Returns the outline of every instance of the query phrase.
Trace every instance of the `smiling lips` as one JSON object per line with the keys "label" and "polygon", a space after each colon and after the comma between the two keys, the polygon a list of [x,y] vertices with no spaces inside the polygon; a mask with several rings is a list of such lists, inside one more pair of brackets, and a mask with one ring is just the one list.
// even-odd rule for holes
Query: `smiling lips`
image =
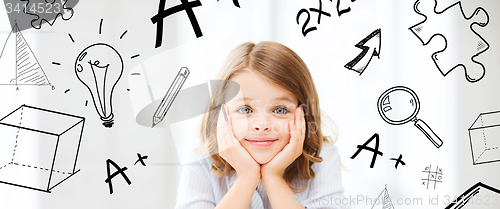
{"label": "smiling lips", "polygon": [[266,138],[249,138],[245,140],[247,141],[251,144],[258,147],[267,147],[274,143],[278,139]]}

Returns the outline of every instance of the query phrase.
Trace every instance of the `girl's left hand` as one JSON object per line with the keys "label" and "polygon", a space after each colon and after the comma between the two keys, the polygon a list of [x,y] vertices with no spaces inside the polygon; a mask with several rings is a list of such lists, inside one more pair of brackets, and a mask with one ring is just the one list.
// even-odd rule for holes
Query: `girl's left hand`
{"label": "girl's left hand", "polygon": [[304,112],[302,107],[298,107],[295,112],[294,119],[288,122],[289,129],[290,135],[290,140],[288,144],[269,162],[261,165],[261,178],[273,176],[282,178],[284,172],[286,168],[300,156],[303,152],[303,146],[305,138],[305,129],[306,131],[305,123]]}

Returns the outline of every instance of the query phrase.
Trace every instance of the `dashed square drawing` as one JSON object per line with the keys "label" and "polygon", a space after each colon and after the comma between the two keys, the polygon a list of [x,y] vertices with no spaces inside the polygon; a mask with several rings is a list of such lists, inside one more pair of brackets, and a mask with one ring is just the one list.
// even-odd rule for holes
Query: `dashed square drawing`
{"label": "dashed square drawing", "polygon": [[85,119],[81,117],[25,105],[18,108],[0,120],[0,182],[7,184],[50,193],[52,189],[78,172],[77,165],[77,160]]}
{"label": "dashed square drawing", "polygon": [[473,165],[483,164],[487,163],[496,162],[500,161],[500,149],[499,151],[500,143],[500,111],[494,111],[496,112],[481,113],[477,118],[472,125],[468,130],[472,155]]}

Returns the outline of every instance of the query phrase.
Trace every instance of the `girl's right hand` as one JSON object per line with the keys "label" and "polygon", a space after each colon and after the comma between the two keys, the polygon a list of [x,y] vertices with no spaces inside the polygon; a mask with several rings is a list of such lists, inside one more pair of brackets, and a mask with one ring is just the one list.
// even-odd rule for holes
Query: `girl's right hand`
{"label": "girl's right hand", "polygon": [[231,119],[229,115],[230,114],[226,114],[228,121],[226,122],[224,118],[224,113],[221,109],[224,108],[226,113],[230,113],[226,105],[222,105],[219,115],[217,125],[217,138],[219,151],[219,155],[225,160],[237,171],[238,177],[247,180],[256,181],[257,185],[260,180],[260,166],[251,156],[245,148],[241,146],[240,142],[235,137],[233,132]]}

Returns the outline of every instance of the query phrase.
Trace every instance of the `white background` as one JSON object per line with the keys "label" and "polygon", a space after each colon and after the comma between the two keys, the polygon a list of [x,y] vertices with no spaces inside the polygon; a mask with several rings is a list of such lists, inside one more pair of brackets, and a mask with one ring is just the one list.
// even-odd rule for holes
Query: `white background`
{"label": "white background", "polygon": [[[500,25],[500,3],[494,0],[463,1],[464,13],[470,15],[479,5],[488,12],[490,19],[488,26],[476,30],[490,45],[490,49],[478,57],[486,68],[486,76],[476,84],[467,82],[460,67],[443,77],[430,58],[432,53],[443,48],[444,40],[436,38],[426,47],[407,29],[425,19],[413,11],[414,1],[365,0],[341,1],[341,8],[351,7],[352,11],[339,17],[336,12],[336,2],[322,1],[323,10],[330,13],[331,17],[321,16],[321,24],[317,24],[317,13],[312,12],[310,24],[319,28],[304,37],[295,19],[298,11],[303,8],[318,8],[318,1],[240,1],[241,8],[235,7],[230,0],[202,1],[203,6],[193,9],[203,33],[203,37],[197,39],[185,12],[180,12],[164,19],[164,34],[162,47],[154,48],[156,28],[149,19],[158,12],[158,1],[114,1],[87,0],[78,2],[73,18],[68,21],[57,20],[54,26],[43,25],[41,30],[30,29],[22,31],[55,89],[48,87],[30,87],[0,86],[0,113],[2,117],[24,104],[81,116],[86,118],[77,166],[82,170],[49,193],[0,184],[0,208],[173,208],[182,164],[172,132],[168,126],[153,128],[140,126],[135,121],[137,109],[132,105],[138,101],[128,75],[145,63],[154,99],[161,98],[181,66],[188,66],[191,73],[183,88],[197,85],[214,78],[230,50],[244,41],[258,42],[266,40],[280,42],[297,52],[309,67],[319,94],[321,109],[334,120],[339,132],[338,146],[344,168],[342,175],[346,196],[355,198],[359,196],[376,198],[386,186],[396,208],[444,208],[446,195],[452,199],[479,181],[499,189],[500,162],[473,166],[468,129],[480,113],[500,110],[499,80],[500,72],[498,29]],[[75,76],[73,64],[79,52],[87,46],[99,42],[107,43],[115,47],[123,57],[125,66],[123,77],[116,86],[113,98],[115,125],[110,129],[104,128],[92,105],[90,94]],[[397,85],[407,86],[414,90],[420,99],[421,108],[417,117],[424,120],[443,140],[443,146],[437,149],[412,123],[396,126],[384,122],[377,112],[376,99],[387,89]],[[342,67],[362,51],[353,46],[377,28],[382,29],[382,46],[380,60],[375,57],[362,75]],[[369,168],[372,152],[363,151],[354,159],[349,158],[358,150],[356,146],[365,143],[375,132],[380,135],[380,149],[384,156],[378,156],[374,168]],[[129,185],[119,176],[113,179],[114,193],[110,196],[106,179],[106,159],[111,159],[122,167],[128,167],[126,173],[133,184]],[[421,185],[422,171],[429,165],[443,168],[443,180],[434,190]],[[5,40],[11,29],[6,12],[0,11],[0,41]],[[396,203],[398,198],[421,198],[424,205],[401,205]],[[471,30],[452,28],[464,19],[449,20],[450,34],[471,33]],[[401,153],[406,164],[395,169],[391,158],[397,158]],[[137,153],[148,156],[146,167],[136,164]],[[190,134],[198,131],[197,127],[185,126],[175,132]],[[449,0],[438,0],[437,10],[442,10],[455,1]],[[439,205],[429,205],[428,198],[438,196]],[[181,3],[173,0],[167,2],[166,9]],[[159,56],[164,61],[156,63],[147,59]],[[352,208],[369,208],[364,201]],[[100,19],[103,19],[102,34],[98,33]],[[118,39],[126,29],[128,34]],[[68,33],[73,36],[75,43],[70,40]],[[191,138],[195,143],[200,138]],[[139,53],[137,58],[129,59]]]}

